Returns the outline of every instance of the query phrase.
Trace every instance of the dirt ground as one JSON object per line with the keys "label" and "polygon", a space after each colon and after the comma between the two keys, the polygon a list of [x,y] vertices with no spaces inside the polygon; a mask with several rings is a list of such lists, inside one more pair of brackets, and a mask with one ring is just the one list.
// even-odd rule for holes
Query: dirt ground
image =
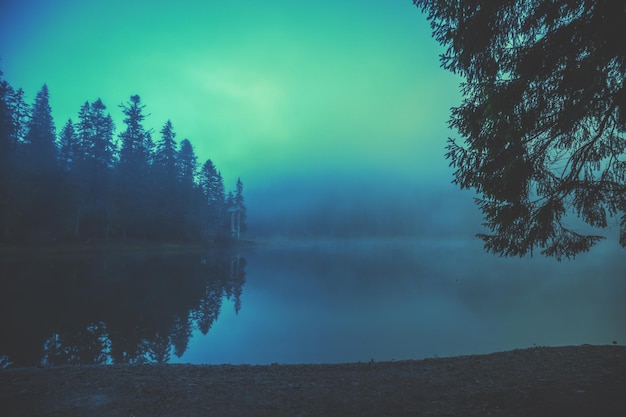
{"label": "dirt ground", "polygon": [[546,348],[542,347],[483,355],[408,361],[327,365],[272,365],[268,366],[196,365],[122,365],[0,369],[0,416],[13,416],[303,416],[568,416],[626,416],[626,346],[585,346]]}

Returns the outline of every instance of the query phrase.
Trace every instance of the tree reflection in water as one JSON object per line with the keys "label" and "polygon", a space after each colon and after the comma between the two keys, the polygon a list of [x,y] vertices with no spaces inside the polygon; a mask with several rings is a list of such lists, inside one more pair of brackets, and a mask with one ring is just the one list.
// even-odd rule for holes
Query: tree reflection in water
{"label": "tree reflection in water", "polygon": [[241,296],[245,278],[245,258],[233,253],[202,253],[87,256],[70,259],[11,261],[0,264],[0,330],[0,366],[15,366],[124,363],[169,362],[172,353],[179,357],[185,352],[192,332],[196,329],[206,334],[218,318],[224,298],[232,300],[236,313],[241,307]]}

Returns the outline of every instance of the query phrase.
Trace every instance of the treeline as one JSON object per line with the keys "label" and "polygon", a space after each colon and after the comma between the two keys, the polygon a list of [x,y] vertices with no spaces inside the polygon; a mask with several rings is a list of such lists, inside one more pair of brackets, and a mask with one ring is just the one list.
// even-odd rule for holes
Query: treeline
{"label": "treeline", "polygon": [[151,130],[144,126],[145,108],[138,95],[131,96],[129,101],[119,106],[125,117],[120,133],[116,135],[113,120],[102,101],[86,102],[79,110],[76,121],[68,120],[57,136],[49,102],[49,94],[46,84],[38,93],[32,106],[25,103],[23,89],[15,89],[0,77],[0,242],[11,243],[136,239],[155,241],[208,241],[228,238],[231,234],[230,217],[234,209],[240,217],[241,232],[245,230],[245,210],[242,181],[238,179],[235,190],[226,193],[222,176],[210,158],[200,165],[191,143],[187,138],[177,143],[174,129],[170,120],[164,124],[155,141]]}

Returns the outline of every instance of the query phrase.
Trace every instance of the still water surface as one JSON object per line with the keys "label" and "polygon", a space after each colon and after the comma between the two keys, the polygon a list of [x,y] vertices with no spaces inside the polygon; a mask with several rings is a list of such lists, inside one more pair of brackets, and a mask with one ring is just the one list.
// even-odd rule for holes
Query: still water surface
{"label": "still water surface", "polygon": [[324,363],[403,359],[481,353],[543,345],[626,343],[626,260],[621,249],[606,245],[571,262],[558,263],[550,259],[502,259],[484,253],[476,240],[374,240],[277,243],[240,252],[90,256],[60,259],[17,260],[0,264],[2,304],[0,354],[4,365],[167,361],[197,363]]}

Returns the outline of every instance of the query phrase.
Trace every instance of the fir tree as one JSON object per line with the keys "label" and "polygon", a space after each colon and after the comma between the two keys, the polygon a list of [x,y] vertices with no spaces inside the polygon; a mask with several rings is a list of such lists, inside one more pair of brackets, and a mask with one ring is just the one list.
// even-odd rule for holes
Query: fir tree
{"label": "fir tree", "polygon": [[488,250],[501,255],[522,256],[539,248],[543,254],[561,259],[588,250],[602,238],[592,231],[580,232],[567,224],[567,214],[576,214],[592,228],[605,228],[611,215],[620,219],[620,244],[626,248],[626,41],[626,14],[623,1],[601,0],[578,1],[518,0],[500,2],[489,0],[465,1],[413,0],[428,14],[435,38],[447,48],[441,59],[443,67],[463,77],[463,103],[452,110],[451,126],[457,129],[463,140],[450,139],[447,156],[455,170],[455,182],[462,188],[475,189],[480,195],[478,202],[491,233],[480,235]]}
{"label": "fir tree", "polygon": [[59,136],[59,162],[63,171],[67,172],[71,170],[78,152],[79,151],[77,137],[72,120],[68,119]]}
{"label": "fir tree", "polygon": [[170,120],[168,120],[160,132],[162,137],[158,143],[157,141],[154,159],[154,166],[162,177],[171,180],[175,180],[177,176],[177,144],[175,140],[176,134],[174,133],[172,124]]}
{"label": "fir tree", "polygon": [[240,210],[240,228],[241,232],[247,231],[247,225],[246,221],[247,217],[247,209],[244,202],[243,187],[243,183],[239,177],[236,184],[236,190],[234,198],[234,206]]}
{"label": "fir tree", "polygon": [[25,240],[32,241],[48,241],[54,239],[58,225],[59,208],[61,204],[59,191],[60,179],[57,163],[56,133],[49,103],[49,93],[45,83],[36,96],[23,145],[18,144],[21,151],[18,155],[19,168],[16,172],[16,183],[21,197],[17,208],[22,218],[18,221],[20,232]]}
{"label": "fir tree", "polygon": [[148,187],[152,140],[150,131],[144,128],[143,124],[145,117],[144,108],[138,95],[132,95],[128,103],[120,105],[125,116],[124,123],[127,127],[120,135],[121,143],[120,158],[117,170],[117,192],[118,196],[117,203],[119,210],[123,237],[127,237],[129,233],[136,237],[145,238],[147,230],[145,214],[148,209]]}
{"label": "fir tree", "polygon": [[93,103],[85,102],[79,112],[79,121],[76,126],[78,139],[77,146],[77,154],[72,172],[73,176],[72,180],[76,185],[77,199],[75,233],[75,237],[94,237],[108,239],[112,226],[113,208],[112,204],[113,182],[113,171],[115,148],[113,140],[114,126],[111,115],[105,112],[106,108],[100,98]]}
{"label": "fir tree", "polygon": [[13,192],[13,185],[11,179],[13,175],[15,155],[15,144],[13,139],[15,135],[15,127],[13,123],[13,114],[10,105],[10,98],[13,94],[13,88],[4,80],[0,79],[0,228],[0,241],[8,241],[11,233],[12,215],[12,208],[14,205],[15,196]]}
{"label": "fir tree", "polygon": [[182,139],[180,146],[180,150],[178,154],[178,165],[179,181],[186,186],[192,186],[195,180],[197,165],[197,158],[191,142],[187,139]]}
{"label": "fir tree", "polygon": [[52,172],[56,168],[57,160],[56,137],[55,128],[49,103],[49,95],[47,86],[44,84],[42,88],[37,94],[33,108],[32,116],[28,125],[28,129],[25,138],[29,168],[36,172],[47,173]]}
{"label": "fir tree", "polygon": [[175,196],[178,194],[177,156],[177,144],[175,140],[176,135],[173,129],[172,123],[169,119],[160,131],[161,135],[161,139],[157,142],[154,157],[152,168],[152,178],[153,202],[154,234],[166,238],[172,238],[178,235],[178,229],[181,222],[182,211]]}
{"label": "fir tree", "polygon": [[183,219],[181,226],[182,236],[187,240],[197,240],[202,238],[203,234],[202,232],[205,224],[205,214],[206,201],[201,189],[196,186],[197,158],[191,142],[187,139],[182,139],[178,156],[179,195],[179,203],[183,211],[182,215]]}
{"label": "fir tree", "polygon": [[11,111],[13,123],[11,142],[15,148],[16,146],[25,142],[25,137],[28,130],[29,121],[31,120],[31,107],[25,100],[25,94],[22,88],[16,90],[10,89],[10,93],[7,97],[7,102]]}
{"label": "fir tree", "polygon": [[207,238],[215,237],[222,231],[226,216],[224,181],[220,172],[219,173],[213,163],[209,158],[203,165],[199,177],[200,186],[204,194],[207,206],[206,225],[206,230]]}

